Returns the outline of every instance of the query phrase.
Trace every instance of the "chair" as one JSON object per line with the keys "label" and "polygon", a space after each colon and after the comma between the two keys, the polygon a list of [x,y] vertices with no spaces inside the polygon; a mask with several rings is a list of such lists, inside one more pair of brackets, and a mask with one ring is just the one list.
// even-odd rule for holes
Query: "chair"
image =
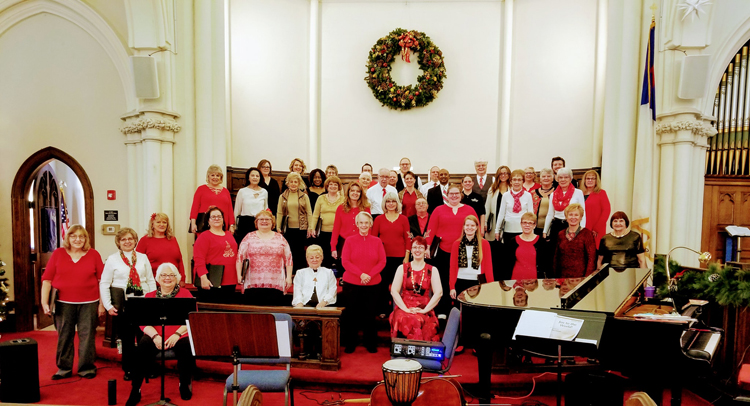
{"label": "chair", "polygon": [[[243,391],[247,388],[252,385],[262,392],[285,392],[285,405],[289,406],[294,404],[290,370],[291,362],[291,357],[280,357],[278,358],[239,358],[240,364],[257,365],[285,365],[286,369],[274,370],[240,370],[238,374],[238,382],[239,390]],[[288,334],[290,348],[293,348],[292,336],[294,325],[292,318],[289,314],[281,313],[272,313],[276,321],[286,321],[289,329]],[[224,392],[224,400],[223,405],[226,406],[228,393],[232,391],[234,376],[234,372],[226,380]]]}
{"label": "chair", "polygon": [[459,309],[454,307],[451,311],[448,318],[442,340],[441,340],[445,347],[445,359],[441,361],[426,359],[415,358],[413,359],[421,364],[424,372],[429,372],[439,374],[445,374],[450,370],[458,341],[459,326],[461,313]]}

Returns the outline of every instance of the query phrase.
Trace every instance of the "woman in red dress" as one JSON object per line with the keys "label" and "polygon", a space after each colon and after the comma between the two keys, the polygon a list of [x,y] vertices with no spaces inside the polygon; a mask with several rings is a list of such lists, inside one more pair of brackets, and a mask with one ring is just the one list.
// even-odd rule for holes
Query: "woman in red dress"
{"label": "woman in red dress", "polygon": [[439,301],[443,293],[439,273],[430,265],[425,263],[426,242],[424,238],[418,236],[413,239],[411,247],[412,261],[398,267],[390,291],[397,308],[391,314],[390,318],[391,330],[391,337],[397,337],[399,332],[408,339],[431,341],[438,341],[439,337],[437,331],[438,321],[433,310]]}

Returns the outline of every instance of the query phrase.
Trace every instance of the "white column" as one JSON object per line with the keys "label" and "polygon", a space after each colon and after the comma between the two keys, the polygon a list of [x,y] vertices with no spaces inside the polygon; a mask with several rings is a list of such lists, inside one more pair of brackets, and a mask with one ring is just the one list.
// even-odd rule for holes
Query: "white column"
{"label": "white column", "polygon": [[131,221],[138,218],[139,214],[138,199],[138,195],[135,191],[137,190],[137,168],[136,145],[139,141],[136,141],[135,137],[127,137],[126,144],[127,164],[128,162],[127,170],[128,190],[131,193],[127,193],[128,205],[128,217]]}
{"label": "white column", "polygon": [[205,171],[213,163],[213,125],[212,56],[212,0],[196,0],[194,17],[195,25],[194,45],[195,53],[195,122],[196,144],[196,155],[195,159],[196,169],[195,177],[199,185],[205,183]]}
{"label": "white column", "polygon": [[174,197],[175,193],[174,186],[174,172],[173,145],[174,141],[172,140],[161,143],[160,158],[161,162],[160,181],[162,186],[160,191],[161,193],[161,211],[169,216],[170,219],[175,219],[174,214]]}
{"label": "white column", "polygon": [[505,0],[504,4],[503,21],[503,43],[501,55],[500,98],[499,99],[500,111],[498,115],[498,139],[495,166],[508,165],[510,161],[510,123],[512,67],[513,19],[513,12],[514,0]]}
{"label": "white column", "polygon": [[604,131],[605,96],[608,59],[607,49],[608,31],[608,17],[607,0],[599,0],[597,6],[596,48],[593,107],[593,139],[591,163],[591,167],[600,167],[602,164],[602,147]]}
{"label": "white column", "polygon": [[659,137],[659,157],[660,163],[658,192],[659,190],[656,243],[655,254],[666,254],[671,248],[671,233],[670,229],[671,221],[672,189],[672,184],[674,180],[674,146],[672,142],[674,137],[674,133],[667,133],[659,134],[657,131],[657,137]]}
{"label": "white column", "polygon": [[308,147],[309,153],[308,157],[309,167],[314,168],[320,167],[320,162],[321,158],[320,147],[319,121],[320,113],[320,5],[320,0],[310,0],[310,41],[309,45],[310,49],[309,61],[309,108]]}

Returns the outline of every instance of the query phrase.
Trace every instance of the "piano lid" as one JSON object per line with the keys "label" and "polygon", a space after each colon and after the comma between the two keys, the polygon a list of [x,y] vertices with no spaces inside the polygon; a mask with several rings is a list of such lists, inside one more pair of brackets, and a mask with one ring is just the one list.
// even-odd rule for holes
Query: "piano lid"
{"label": "piano lid", "polygon": [[487,283],[470,288],[459,294],[458,299],[463,305],[484,307],[502,307],[522,309],[565,309],[614,313],[621,303],[628,299],[650,274],[648,269],[629,268],[622,270],[616,270],[606,267],[586,278],[510,280]]}

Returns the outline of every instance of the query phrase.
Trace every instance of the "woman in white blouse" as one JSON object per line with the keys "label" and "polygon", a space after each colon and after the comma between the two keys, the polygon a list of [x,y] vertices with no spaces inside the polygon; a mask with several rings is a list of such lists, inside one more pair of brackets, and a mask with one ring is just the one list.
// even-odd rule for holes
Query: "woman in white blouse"
{"label": "woman in white blouse", "polygon": [[[567,168],[560,168],[557,173],[558,186],[550,196],[550,206],[548,210],[545,222],[543,237],[549,241],[551,247],[557,247],[557,239],[560,231],[569,228],[564,211],[570,204],[579,203],[585,212],[585,198],[583,192],[572,185],[572,171]],[[580,227],[585,228],[586,222],[585,213],[580,222]]]}
{"label": "woman in white blouse", "polygon": [[246,173],[246,187],[240,189],[237,194],[234,207],[234,215],[238,217],[237,224],[237,228],[234,234],[235,239],[239,245],[247,234],[256,230],[255,223],[255,215],[261,211],[266,210],[269,206],[269,196],[267,191],[260,186],[262,175],[258,168],[252,166]]}
{"label": "woman in white blouse", "polygon": [[[133,229],[125,227],[121,229],[115,236],[115,241],[118,251],[108,257],[105,263],[99,286],[102,303],[107,312],[112,316],[116,333],[122,344],[122,367],[125,372],[124,380],[130,380],[131,373],[135,356],[135,338],[140,338],[141,332],[139,328],[130,324],[122,313],[124,303],[114,303],[110,288],[118,288],[124,291],[126,297],[143,296],[148,293],[156,290],[156,284],[148,257],[144,254],[134,251],[138,241],[137,233]],[[113,304],[117,304],[120,308],[116,308]]]}
{"label": "woman in white blouse", "polygon": [[303,269],[298,270],[294,278],[294,291],[292,305],[296,307],[310,306],[314,306],[319,309],[323,308],[336,302],[337,288],[337,282],[332,270],[321,266],[324,256],[323,249],[317,245],[312,245],[307,248],[306,255],[308,267]]}
{"label": "woman in white blouse", "polygon": [[533,200],[531,194],[524,189],[523,186],[525,172],[522,170],[514,170],[511,174],[511,187],[503,194],[499,211],[495,227],[495,237],[499,240],[498,234],[503,227],[503,241],[510,241],[522,233],[521,222],[521,218],[525,212],[533,213]]}

